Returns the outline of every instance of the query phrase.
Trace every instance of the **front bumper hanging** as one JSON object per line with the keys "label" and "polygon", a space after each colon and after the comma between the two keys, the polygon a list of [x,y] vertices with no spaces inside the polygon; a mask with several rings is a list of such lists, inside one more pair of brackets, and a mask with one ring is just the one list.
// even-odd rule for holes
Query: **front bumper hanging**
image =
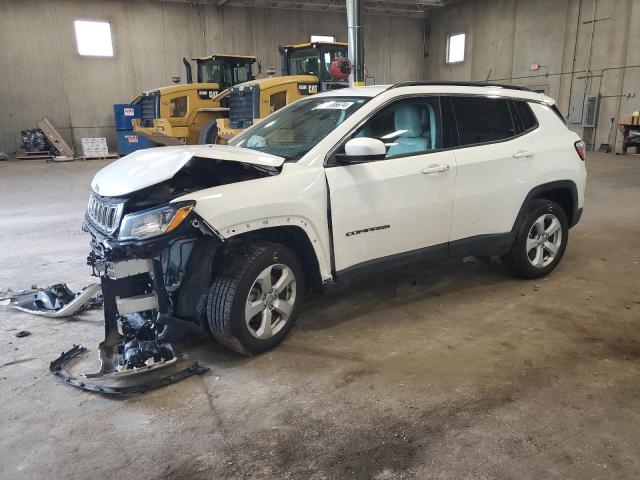
{"label": "front bumper hanging", "polygon": [[85,351],[84,347],[76,345],[51,363],[50,371],[70,385],[87,390],[107,394],[125,394],[140,393],[178,381],[195,374],[206,373],[209,369],[176,354],[172,345],[162,336],[171,320],[169,298],[165,289],[161,261],[156,258],[136,258],[117,261],[105,261],[92,254],[88,259],[95,275],[100,277],[104,303],[105,337],[99,346],[100,370],[93,374],[72,375],[66,368],[72,360]]}
{"label": "front bumper hanging", "polygon": [[[185,365],[173,364],[174,368],[170,371],[164,368],[159,372],[155,369],[152,375],[151,371],[138,372],[145,375],[142,382],[139,377],[125,376],[118,376],[118,374],[108,374],[95,376],[77,377],[70,374],[66,369],[68,363],[86,350],[84,346],[74,345],[72,349],[67,352],[63,352],[60,357],[50,363],[50,372],[57,376],[70,385],[87,390],[107,394],[116,394],[123,395],[141,393],[177,382],[196,374],[206,373],[209,369],[200,365],[196,362],[189,362]],[[104,383],[105,380],[111,383]]]}

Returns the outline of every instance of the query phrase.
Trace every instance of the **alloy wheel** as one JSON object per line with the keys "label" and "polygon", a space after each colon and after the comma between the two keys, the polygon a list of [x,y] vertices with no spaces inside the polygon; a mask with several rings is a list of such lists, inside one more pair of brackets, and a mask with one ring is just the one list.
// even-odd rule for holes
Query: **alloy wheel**
{"label": "alloy wheel", "polygon": [[563,233],[561,223],[555,215],[551,214],[544,214],[535,220],[528,234],[526,246],[527,257],[532,265],[537,268],[542,268],[546,267],[554,261],[562,243]]}
{"label": "alloy wheel", "polygon": [[296,280],[292,270],[284,264],[274,264],[263,270],[254,281],[247,297],[245,312],[245,321],[250,334],[256,338],[264,340],[273,337],[284,327],[291,315],[296,299]]}

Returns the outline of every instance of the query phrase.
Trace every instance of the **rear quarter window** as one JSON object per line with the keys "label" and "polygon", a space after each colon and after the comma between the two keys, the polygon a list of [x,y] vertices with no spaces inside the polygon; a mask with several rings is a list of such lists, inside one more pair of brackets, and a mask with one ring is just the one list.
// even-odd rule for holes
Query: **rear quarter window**
{"label": "rear quarter window", "polygon": [[527,132],[537,128],[538,122],[528,102],[515,100],[512,103],[516,123],[520,132]]}

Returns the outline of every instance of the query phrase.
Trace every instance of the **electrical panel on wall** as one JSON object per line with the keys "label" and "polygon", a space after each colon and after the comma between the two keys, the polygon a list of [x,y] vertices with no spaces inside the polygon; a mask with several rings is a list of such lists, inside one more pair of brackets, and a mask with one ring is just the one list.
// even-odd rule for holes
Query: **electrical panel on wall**
{"label": "electrical panel on wall", "polygon": [[582,123],[583,116],[583,112],[585,101],[585,94],[580,94],[578,95],[572,95],[570,99],[569,110],[569,114],[567,120],[570,123],[578,124]]}

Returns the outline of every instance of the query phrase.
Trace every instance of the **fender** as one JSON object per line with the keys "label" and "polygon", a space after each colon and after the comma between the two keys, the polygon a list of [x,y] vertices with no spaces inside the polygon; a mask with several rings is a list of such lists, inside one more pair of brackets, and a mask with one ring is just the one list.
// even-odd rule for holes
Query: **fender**
{"label": "fender", "polygon": [[577,186],[572,180],[560,180],[539,185],[535,187],[527,194],[517,215],[510,233],[515,235],[520,224],[525,214],[527,208],[534,199],[542,197],[544,193],[559,190],[567,190],[570,192],[572,205],[572,212],[567,212],[568,219],[570,228],[576,225],[580,219],[583,210],[579,207]]}
{"label": "fender", "polygon": [[218,233],[225,239],[231,238],[235,236],[268,228],[287,227],[295,226],[301,228],[304,232],[313,248],[319,266],[321,277],[323,282],[329,281],[333,278],[330,268],[327,268],[329,261],[322,249],[319,235],[312,223],[303,216],[275,216],[262,218],[251,221],[228,226]]}
{"label": "fender", "polygon": [[180,198],[196,201],[194,210],[205,222],[216,230],[222,240],[264,229],[272,229],[280,227],[299,227],[306,236],[315,254],[322,282],[332,280],[329,243],[329,232],[327,224],[327,197],[326,184],[323,167],[311,167],[301,166],[294,163],[285,163],[279,174],[247,181],[227,184],[190,193]]}

